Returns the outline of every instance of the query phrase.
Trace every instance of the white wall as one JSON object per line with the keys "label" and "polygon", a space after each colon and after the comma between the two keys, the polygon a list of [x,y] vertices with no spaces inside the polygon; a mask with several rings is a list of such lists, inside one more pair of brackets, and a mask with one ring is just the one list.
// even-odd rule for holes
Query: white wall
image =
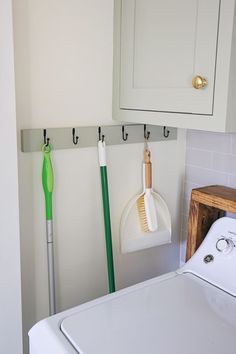
{"label": "white wall", "polygon": [[[15,60],[16,64],[17,108],[18,129],[108,124],[112,124],[112,66],[113,4],[112,0],[14,0]],[[53,156],[55,175],[54,209],[57,285],[57,308],[61,310],[107,293],[106,264],[100,182],[96,148],[78,150],[54,151]],[[110,195],[117,288],[121,288],[177,268],[179,259],[180,200],[184,169],[185,136],[183,131],[179,131],[178,141],[150,144],[154,168],[154,186],[166,200],[170,208],[173,220],[173,244],[121,256],[119,248],[119,224],[122,211],[128,201],[133,195],[141,190],[141,166],[143,145],[114,146],[108,148]],[[20,153],[20,190],[23,304],[24,326],[25,333],[37,321],[48,314],[46,249],[44,214],[44,202],[41,184],[42,157],[40,153],[28,154]]]}
{"label": "white wall", "polygon": [[1,317],[0,326],[0,353],[9,354],[22,354],[22,324],[21,301],[20,268],[20,249],[19,226],[18,184],[17,156],[15,100],[13,48],[12,15],[11,0],[0,0],[0,124],[1,138],[0,161],[1,165],[0,182],[0,194],[1,198],[0,211],[0,278],[1,282],[0,299],[0,313]]}

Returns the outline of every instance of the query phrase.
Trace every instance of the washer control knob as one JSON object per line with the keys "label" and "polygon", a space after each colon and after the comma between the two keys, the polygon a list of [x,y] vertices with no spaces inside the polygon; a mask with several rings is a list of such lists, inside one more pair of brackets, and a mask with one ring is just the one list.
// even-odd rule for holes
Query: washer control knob
{"label": "washer control knob", "polygon": [[233,249],[234,245],[232,241],[232,240],[224,238],[220,238],[217,242],[216,245],[216,249],[220,252],[227,254],[231,252]]}

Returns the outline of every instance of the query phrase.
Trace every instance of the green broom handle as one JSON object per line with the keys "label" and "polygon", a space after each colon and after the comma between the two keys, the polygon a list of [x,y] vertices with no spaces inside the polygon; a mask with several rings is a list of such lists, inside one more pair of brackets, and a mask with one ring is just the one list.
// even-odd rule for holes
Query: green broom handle
{"label": "green broom handle", "polygon": [[115,279],[114,272],[113,255],[112,240],[111,225],[110,216],[109,197],[108,186],[107,171],[105,155],[105,142],[99,141],[99,152],[100,168],[101,182],[102,188],[103,210],[104,216],[105,236],[106,248],[107,262],[108,278],[109,292],[111,293],[115,291]]}

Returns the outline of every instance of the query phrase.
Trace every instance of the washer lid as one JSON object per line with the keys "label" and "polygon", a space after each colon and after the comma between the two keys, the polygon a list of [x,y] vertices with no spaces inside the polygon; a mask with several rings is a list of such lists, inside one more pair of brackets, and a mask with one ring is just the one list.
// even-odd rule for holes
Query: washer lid
{"label": "washer lid", "polygon": [[230,354],[235,354],[236,342],[236,298],[191,274],[181,274],[160,282],[158,278],[152,283],[136,290],[124,292],[117,296],[108,297],[104,302],[81,311],[63,320],[61,330],[77,351],[81,354],[158,354],[156,353],[167,354],[173,353],[178,354],[206,354],[210,353],[219,354],[225,353]]}

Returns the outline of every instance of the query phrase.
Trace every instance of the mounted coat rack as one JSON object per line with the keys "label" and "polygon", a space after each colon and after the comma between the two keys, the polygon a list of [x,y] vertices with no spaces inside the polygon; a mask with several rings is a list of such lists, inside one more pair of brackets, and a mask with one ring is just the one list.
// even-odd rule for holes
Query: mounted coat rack
{"label": "mounted coat rack", "polygon": [[54,150],[61,149],[68,149],[88,147],[92,147],[96,146],[99,139],[99,135],[104,137],[107,145],[113,145],[137,143],[143,142],[145,138],[150,142],[160,141],[177,140],[177,128],[169,128],[158,126],[135,124],[128,124],[126,125],[122,125],[98,126],[63,128],[31,129],[27,129],[21,130],[21,148],[22,152],[33,152],[40,151],[42,145],[50,143]]}

